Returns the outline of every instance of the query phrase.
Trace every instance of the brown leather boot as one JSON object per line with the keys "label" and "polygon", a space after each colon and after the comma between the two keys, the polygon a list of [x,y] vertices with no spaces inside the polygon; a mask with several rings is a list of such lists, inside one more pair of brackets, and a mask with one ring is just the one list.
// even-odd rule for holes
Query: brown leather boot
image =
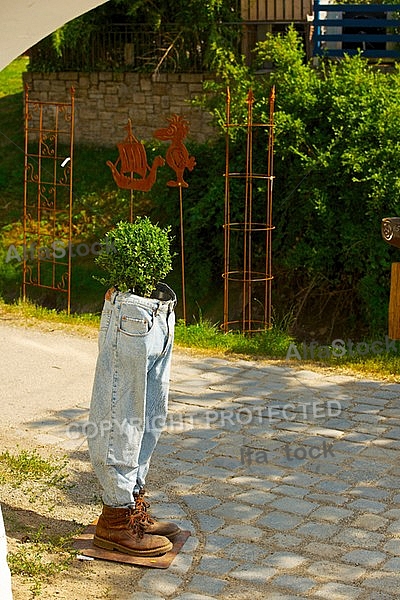
{"label": "brown leather boot", "polygon": [[149,503],[144,500],[145,489],[143,487],[138,494],[134,494],[135,500],[135,507],[132,508],[132,515],[139,515],[144,528],[145,534],[158,535],[166,537],[172,541],[182,531],[175,523],[164,521],[156,521],[147,511],[150,505]]}
{"label": "brown leather boot", "polygon": [[97,524],[93,542],[93,545],[110,550],[116,550],[120,552],[134,556],[141,556],[150,557],[162,555],[171,550],[173,546],[171,542],[165,537],[158,535],[147,535],[140,514],[134,514],[130,508],[116,508],[104,505]]}

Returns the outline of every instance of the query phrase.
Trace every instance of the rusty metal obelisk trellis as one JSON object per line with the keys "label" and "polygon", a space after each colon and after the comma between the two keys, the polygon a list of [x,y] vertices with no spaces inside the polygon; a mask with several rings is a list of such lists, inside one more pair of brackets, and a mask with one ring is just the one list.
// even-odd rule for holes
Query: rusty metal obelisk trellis
{"label": "rusty metal obelisk trellis", "polygon": [[24,182],[23,233],[23,298],[27,297],[27,287],[36,288],[51,294],[58,291],[67,295],[67,311],[70,312],[71,298],[72,214],[73,198],[72,189],[74,128],[74,90],[70,89],[70,102],[40,102],[30,99],[28,86],[25,90],[25,159]]}
{"label": "rusty metal obelisk trellis", "polygon": [[[253,108],[255,99],[250,89],[247,98],[247,123],[231,123],[231,99],[229,90],[227,91],[226,112],[226,152],[225,185],[224,248],[224,315],[222,327],[224,331],[237,330],[249,334],[269,329],[271,325],[272,251],[272,218],[274,111],[275,91],[273,87],[269,100],[269,123],[253,123]],[[246,133],[246,154],[244,170],[240,172],[231,172],[230,140],[231,128],[242,128]],[[254,172],[253,143],[255,130],[258,138],[263,132],[265,136],[265,172]]]}

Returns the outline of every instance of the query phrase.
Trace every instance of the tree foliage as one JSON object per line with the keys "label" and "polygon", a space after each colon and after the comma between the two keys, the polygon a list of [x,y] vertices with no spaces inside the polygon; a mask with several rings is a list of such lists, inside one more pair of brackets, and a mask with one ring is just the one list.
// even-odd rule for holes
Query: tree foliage
{"label": "tree foliage", "polygon": [[[215,49],[221,47],[230,48],[236,56],[239,47],[240,31],[238,24],[240,20],[238,0],[184,0],[155,2],[146,0],[109,0],[108,2],[68,23],[38,44],[33,53],[33,69],[46,71],[80,69],[128,69],[116,55],[115,44],[129,42],[134,44],[136,49],[144,44],[146,59],[141,67],[134,67],[142,70],[154,66],[150,54],[162,58],[164,54],[174,60],[164,61],[165,70],[190,70],[189,65],[195,63],[208,71],[213,68]],[[113,25],[126,25],[129,37],[123,40],[123,32],[117,40],[108,35]],[[94,65],[85,62],[81,55],[86,55],[86,60],[92,60],[99,53]],[[143,42],[143,31],[148,39]],[[132,31],[135,38],[132,43]]]}

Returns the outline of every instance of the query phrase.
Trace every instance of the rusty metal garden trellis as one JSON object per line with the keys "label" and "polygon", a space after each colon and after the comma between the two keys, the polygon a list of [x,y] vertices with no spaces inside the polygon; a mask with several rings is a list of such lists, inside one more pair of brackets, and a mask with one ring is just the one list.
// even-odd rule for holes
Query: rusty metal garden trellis
{"label": "rusty metal garden trellis", "polygon": [[73,168],[74,120],[74,89],[70,88],[70,102],[40,102],[30,99],[28,85],[25,89],[25,113],[24,117],[25,135],[24,199],[23,214],[23,298],[27,297],[27,288],[35,288],[46,297],[58,292],[66,294],[68,314],[70,312],[71,300],[72,213],[73,201],[72,188]]}
{"label": "rusty metal garden trellis", "polygon": [[[226,100],[226,151],[225,184],[224,241],[224,314],[222,328],[225,332],[235,329],[247,334],[268,330],[271,326],[272,292],[272,232],[274,228],[272,224],[273,160],[275,89],[271,88],[269,100],[269,122],[256,124],[253,120],[254,95],[250,89],[247,96],[247,121],[243,123],[231,123],[231,96],[228,88]],[[244,170],[240,172],[230,172],[230,144],[231,128],[239,128],[245,132],[246,157]],[[255,132],[259,138],[262,131],[266,133],[265,160],[261,161],[265,168],[265,172],[254,172],[254,162],[253,147]],[[233,184],[235,188],[235,204],[231,200]]]}

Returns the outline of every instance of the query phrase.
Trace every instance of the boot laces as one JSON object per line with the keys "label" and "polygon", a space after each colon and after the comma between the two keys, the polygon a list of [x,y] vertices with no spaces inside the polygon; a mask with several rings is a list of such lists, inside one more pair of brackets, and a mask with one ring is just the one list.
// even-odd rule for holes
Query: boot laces
{"label": "boot laces", "polygon": [[150,504],[144,500],[144,491],[140,491],[135,497],[135,506],[133,509],[133,514],[140,515],[140,522],[146,525],[152,524],[156,521],[148,514],[147,510],[150,506]]}
{"label": "boot laces", "polygon": [[144,536],[147,523],[143,517],[143,513],[138,512],[133,510],[130,513],[128,517],[128,526],[133,530],[134,534],[140,538]]}

